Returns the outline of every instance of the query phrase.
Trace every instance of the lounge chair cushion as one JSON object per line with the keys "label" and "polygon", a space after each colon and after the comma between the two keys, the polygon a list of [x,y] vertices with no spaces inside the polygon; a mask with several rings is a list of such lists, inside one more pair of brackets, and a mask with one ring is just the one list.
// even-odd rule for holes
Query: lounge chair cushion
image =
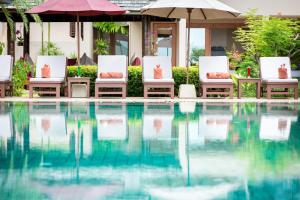
{"label": "lounge chair cushion", "polygon": [[171,57],[167,56],[144,56],[143,59],[143,79],[146,80],[150,79],[154,79],[154,74],[153,69],[156,65],[160,65],[161,70],[162,68],[163,75],[162,79],[159,79],[160,82],[163,79],[169,79],[169,80],[173,78],[172,73],[172,66]]}
{"label": "lounge chair cushion", "polygon": [[229,79],[230,77],[230,73],[224,72],[210,72],[208,73],[207,74],[207,79]]}
{"label": "lounge chair cushion", "polygon": [[298,80],[297,79],[293,79],[289,78],[290,79],[266,79],[262,81],[265,83],[298,83]]}
{"label": "lounge chair cushion", "polygon": [[34,82],[47,83],[45,82],[56,83],[60,83],[64,82],[64,78],[30,78],[30,81],[31,83]]}
{"label": "lounge chair cushion", "polygon": [[0,82],[5,82],[10,81],[10,78],[6,77],[0,77]]}
{"label": "lounge chair cushion", "polygon": [[116,78],[118,79],[114,78],[104,78],[106,79],[101,78],[97,78],[96,81],[96,83],[125,83],[127,82],[126,78]]}
{"label": "lounge chair cushion", "polygon": [[5,80],[11,80],[12,74],[12,70],[13,60],[12,56],[8,55],[1,55],[0,58],[0,68],[1,66],[0,75],[0,79],[7,81]]}
{"label": "lounge chair cushion", "polygon": [[123,55],[99,55],[98,58],[98,70],[97,77],[101,77],[100,76],[101,73],[114,72],[122,73],[125,78],[127,79],[127,57]]}
{"label": "lounge chair cushion", "polygon": [[123,78],[123,73],[119,72],[104,72],[100,73],[100,78],[104,79],[104,78],[108,79],[107,78],[111,79],[112,78]]}
{"label": "lounge chair cushion", "polygon": [[206,83],[219,83],[217,84],[226,83],[224,84],[232,83],[233,85],[233,83],[232,79],[204,79],[199,82]]}
{"label": "lounge chair cushion", "polygon": [[[228,73],[229,71],[229,65],[228,58],[225,56],[200,56],[199,59],[199,79],[202,80],[207,80],[207,73],[213,72]],[[218,81],[215,79],[211,80],[214,81]]]}
{"label": "lounge chair cushion", "polygon": [[174,83],[174,79],[167,78],[169,79],[164,78],[162,79],[144,79],[144,83]]}
{"label": "lounge chair cushion", "polygon": [[51,78],[65,78],[66,66],[66,57],[64,56],[38,56],[37,60],[36,69],[36,78],[42,78],[42,70],[41,70],[44,66],[46,64],[50,66],[51,68],[51,75],[50,73]]}

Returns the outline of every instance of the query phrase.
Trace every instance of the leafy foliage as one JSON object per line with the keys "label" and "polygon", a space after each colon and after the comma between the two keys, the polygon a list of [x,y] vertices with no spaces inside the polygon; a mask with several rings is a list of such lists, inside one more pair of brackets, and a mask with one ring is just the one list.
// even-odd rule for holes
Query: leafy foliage
{"label": "leafy foliage", "polygon": [[106,55],[108,54],[108,50],[109,46],[107,42],[105,40],[101,39],[98,39],[94,42],[96,42],[96,49],[93,51],[99,55]]}
{"label": "leafy foliage", "polygon": [[112,22],[97,22],[93,23],[94,28],[95,28],[102,32],[107,33],[117,33],[126,34],[126,35],[128,34],[128,30],[127,29],[122,23]]}
{"label": "leafy foliage", "polygon": [[56,55],[63,55],[63,53],[55,43],[51,42],[45,42],[43,46],[40,50],[40,54],[43,55],[55,56]]}
{"label": "leafy foliage", "polygon": [[[11,33],[11,35],[14,35],[14,22],[11,15],[10,10],[9,8],[14,7],[16,11],[20,16],[22,19],[25,29],[25,31],[29,31],[28,30],[29,21],[25,13],[26,10],[30,9],[33,5],[37,5],[41,3],[43,1],[41,0],[35,0],[31,1],[25,0],[12,0],[12,3],[7,5],[8,4],[1,4],[0,2],[0,5],[10,29]],[[41,21],[40,17],[39,16],[35,14],[31,14],[31,15],[35,21],[36,22],[40,23]]]}
{"label": "leafy foliage", "polygon": [[2,55],[5,47],[5,43],[4,42],[0,42],[0,55]]}
{"label": "leafy foliage", "polygon": [[236,41],[240,42],[245,51],[248,56],[250,55],[254,56],[255,60],[258,61],[259,57],[278,56],[286,56],[293,57],[300,53],[300,40],[299,36],[300,28],[299,22],[291,19],[272,17],[260,16],[256,16],[253,11],[246,17],[246,27],[238,28],[235,32],[236,38],[235,36]]}
{"label": "leafy foliage", "polygon": [[25,84],[27,80],[27,76],[28,74],[31,70],[31,66],[29,63],[22,59],[19,59],[15,64],[13,68],[12,82],[13,84],[13,95],[16,96],[21,96]]}
{"label": "leafy foliage", "polygon": [[198,65],[199,58],[200,56],[204,56],[205,54],[205,50],[200,48],[192,48],[191,57],[191,61],[192,65]]}

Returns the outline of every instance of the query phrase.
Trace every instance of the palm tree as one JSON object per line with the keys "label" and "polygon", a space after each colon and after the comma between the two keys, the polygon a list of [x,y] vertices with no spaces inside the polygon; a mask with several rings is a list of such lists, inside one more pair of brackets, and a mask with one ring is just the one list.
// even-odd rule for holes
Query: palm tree
{"label": "palm tree", "polygon": [[[6,18],[11,34],[12,35],[14,35],[14,22],[11,15],[10,10],[11,12],[11,8],[14,8],[18,14],[19,14],[22,19],[25,29],[25,31],[28,31],[29,27],[29,21],[27,16],[25,13],[25,11],[29,9],[33,6],[41,3],[43,1],[41,0],[0,0],[0,4],[2,11]],[[38,15],[34,14],[31,15],[35,21],[40,23],[41,21]]]}

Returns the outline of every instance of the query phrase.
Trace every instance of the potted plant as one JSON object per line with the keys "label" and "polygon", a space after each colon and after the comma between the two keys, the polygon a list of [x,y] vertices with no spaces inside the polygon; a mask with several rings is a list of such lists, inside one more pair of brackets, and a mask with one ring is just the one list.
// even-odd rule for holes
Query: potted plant
{"label": "potted plant", "polygon": [[75,53],[73,53],[75,52],[71,53],[67,61],[67,65],[69,66],[73,66],[76,65],[77,61],[77,57]]}
{"label": "potted plant", "polygon": [[23,46],[24,44],[24,39],[20,30],[17,30],[16,33],[17,45],[19,46]]}

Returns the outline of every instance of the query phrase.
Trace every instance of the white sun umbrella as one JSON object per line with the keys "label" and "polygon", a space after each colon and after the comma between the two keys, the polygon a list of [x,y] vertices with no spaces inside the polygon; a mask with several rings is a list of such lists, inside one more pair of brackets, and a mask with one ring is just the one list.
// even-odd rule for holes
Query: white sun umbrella
{"label": "white sun umbrella", "polygon": [[[236,18],[240,13],[240,12],[223,3],[216,0],[159,0],[155,2],[146,6],[141,9],[141,13],[146,15],[150,15],[169,18],[184,18],[188,20],[188,36],[186,61],[187,71],[189,70],[190,60],[189,56],[190,46],[190,29],[191,19],[199,20],[218,19],[224,19]],[[184,95],[184,97],[191,97],[196,96],[194,86],[192,86],[192,90],[194,94],[190,96],[187,94]],[[187,85],[189,81],[189,76],[187,72]],[[186,89],[190,91],[190,86],[187,86]]]}

